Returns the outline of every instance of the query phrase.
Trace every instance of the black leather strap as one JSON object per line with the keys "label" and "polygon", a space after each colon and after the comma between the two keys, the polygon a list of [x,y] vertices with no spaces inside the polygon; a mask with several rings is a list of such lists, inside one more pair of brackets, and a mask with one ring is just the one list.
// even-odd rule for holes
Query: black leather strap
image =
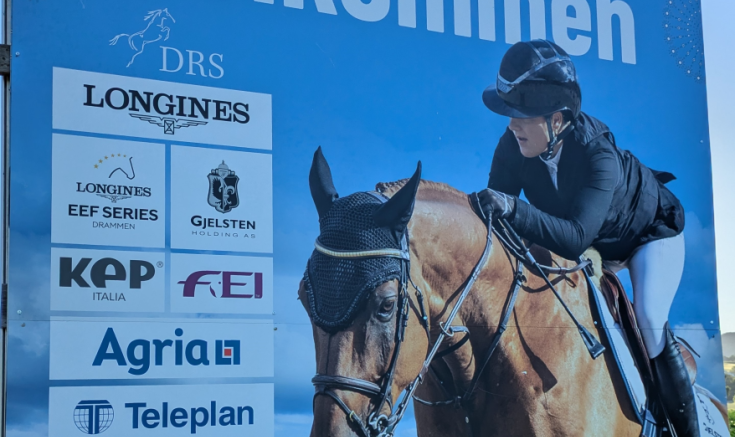
{"label": "black leather strap", "polygon": [[371,396],[376,396],[381,394],[381,387],[374,383],[365,380],[342,376],[320,375],[318,374],[312,378],[312,384],[316,387],[318,392],[320,386],[359,392]]}

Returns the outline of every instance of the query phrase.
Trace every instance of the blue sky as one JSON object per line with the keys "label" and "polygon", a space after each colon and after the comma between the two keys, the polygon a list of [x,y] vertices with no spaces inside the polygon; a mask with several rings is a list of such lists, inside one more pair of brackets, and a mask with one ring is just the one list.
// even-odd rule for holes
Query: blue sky
{"label": "blue sky", "polygon": [[[48,315],[50,204],[50,68],[56,66],[273,94],[274,254],[275,259],[276,383],[277,436],[304,434],[310,422],[314,354],[309,321],[296,297],[296,289],[319,228],[306,180],[313,151],[321,144],[332,166],[336,187],[341,194],[371,189],[375,183],[409,177],[418,159],[423,161],[425,179],[445,182],[469,193],[485,186],[494,148],[508,121],[484,108],[479,95],[494,79],[502,55],[507,49],[502,22],[497,27],[498,42],[455,36],[449,23],[442,34],[425,29],[425,12],[419,4],[417,29],[398,27],[395,7],[382,22],[366,23],[349,16],[337,1],[337,15],[320,14],[309,0],[301,10],[248,1],[233,1],[226,7],[204,7],[196,1],[166,5],[177,21],[167,45],[180,49],[224,54],[225,77],[218,79],[160,72],[160,48],[152,44],[128,69],[129,48],[107,45],[113,35],[138,27],[151,2],[133,1],[110,3],[89,0],[54,3],[16,3],[14,47],[22,55],[14,60],[14,102],[12,152],[11,312],[8,410],[10,437],[44,436],[48,393]],[[735,14],[735,5],[725,0],[705,0],[705,41],[708,45],[707,93],[704,84],[678,68],[664,37],[664,2],[631,2],[637,23],[637,65],[621,63],[621,49],[616,42],[613,62],[597,58],[595,39],[589,54],[575,58],[584,92],[583,109],[610,125],[620,147],[632,150],[646,165],[678,175],[670,186],[687,209],[687,264],[670,319],[681,335],[695,342],[702,356],[699,382],[723,395],[718,329],[735,332],[735,321],[722,310],[735,307],[735,297],[725,296],[726,287],[720,281],[721,322],[717,316],[713,221],[726,224],[735,210],[727,201],[734,173],[726,166],[735,159],[735,153],[729,145],[729,105],[735,98],[728,71],[735,63],[719,46],[732,30],[727,19]],[[721,271],[727,271],[735,255],[723,242],[733,240],[735,232],[718,225],[718,253]],[[710,162],[714,164],[717,215],[713,215]],[[451,23],[451,2],[445,2],[446,22]],[[409,421],[401,431],[408,437],[412,426]],[[529,28],[524,24],[522,37],[529,39]],[[708,97],[711,128],[706,125]],[[23,307],[22,318],[13,312]],[[617,27],[612,40],[619,41]]]}

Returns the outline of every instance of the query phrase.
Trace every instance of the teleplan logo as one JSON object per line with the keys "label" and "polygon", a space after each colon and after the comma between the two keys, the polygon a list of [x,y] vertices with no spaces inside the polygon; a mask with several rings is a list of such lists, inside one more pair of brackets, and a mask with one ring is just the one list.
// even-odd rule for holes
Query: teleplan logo
{"label": "teleplan logo", "polygon": [[[259,272],[210,271],[206,270],[192,273],[183,281],[179,281],[178,284],[183,284],[183,297],[195,297],[197,285],[202,285],[209,286],[209,293],[216,298],[248,298],[261,299],[263,296],[263,273]],[[218,295],[211,285],[213,280],[202,280],[208,276],[219,276],[217,283],[221,285],[221,291]],[[248,282],[237,282],[232,279],[240,281],[246,280]],[[233,287],[242,287],[234,290]]]}
{"label": "teleplan logo", "polygon": [[218,408],[217,401],[211,401],[208,406],[186,408],[176,407],[170,407],[168,402],[162,402],[160,409],[154,407],[149,409],[146,402],[128,403],[124,404],[126,409],[132,409],[132,429],[138,429],[140,425],[148,429],[173,427],[178,428],[188,427],[190,434],[196,434],[199,428],[210,427],[218,427],[250,425],[254,425],[254,409],[249,406],[222,406]]}
{"label": "teleplan logo", "polygon": [[[94,366],[101,366],[107,361],[111,361],[122,367],[128,367],[128,373],[138,376],[146,374],[150,368],[151,364],[155,366],[211,366],[225,366],[240,365],[241,351],[239,340],[216,340],[213,345],[208,341],[201,339],[195,339],[188,341],[181,339],[184,333],[183,329],[177,328],[174,332],[175,339],[136,339],[131,341],[126,345],[121,345],[113,328],[107,329],[92,364]],[[209,357],[214,356],[213,363]]]}
{"label": "teleplan logo", "polygon": [[111,404],[106,400],[83,400],[79,402],[74,410],[74,422],[76,426],[82,433],[92,435],[100,434],[111,427],[114,417],[114,410]]}

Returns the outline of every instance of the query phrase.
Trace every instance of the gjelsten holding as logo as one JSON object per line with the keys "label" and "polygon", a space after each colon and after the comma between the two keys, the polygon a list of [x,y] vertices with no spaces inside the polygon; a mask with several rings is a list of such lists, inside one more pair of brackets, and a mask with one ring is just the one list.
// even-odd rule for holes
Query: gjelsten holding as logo
{"label": "gjelsten holding as logo", "polygon": [[[207,177],[209,184],[207,203],[218,212],[224,214],[231,212],[240,205],[238,189],[239,176],[223,161],[217,167],[211,170]],[[238,231],[256,230],[255,220],[229,219],[217,217],[207,217],[203,215],[193,215],[190,220],[191,224],[201,230],[193,231],[193,235],[210,237],[255,238],[255,234],[251,233],[238,234]]]}
{"label": "gjelsten holding as logo", "polygon": [[176,129],[187,127],[206,125],[211,121],[246,124],[250,121],[249,104],[245,103],[178,95],[141,90],[128,90],[117,87],[111,87],[103,93],[96,91],[96,85],[84,84],[86,91],[86,99],[84,106],[104,108],[108,107],[115,110],[127,110],[131,117],[162,127],[165,134],[174,135]]}

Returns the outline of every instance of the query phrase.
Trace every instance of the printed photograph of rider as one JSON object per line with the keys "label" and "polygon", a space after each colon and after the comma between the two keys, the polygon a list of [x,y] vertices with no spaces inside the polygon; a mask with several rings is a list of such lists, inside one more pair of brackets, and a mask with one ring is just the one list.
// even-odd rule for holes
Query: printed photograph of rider
{"label": "printed photograph of rider", "polygon": [[[617,145],[613,134],[603,122],[582,111],[582,92],[573,62],[561,47],[544,39],[514,44],[503,57],[495,83],[482,92],[483,103],[494,113],[511,119],[494,152],[487,188],[477,193],[480,207],[477,215],[507,219],[521,237],[574,261],[591,246],[602,255],[605,267],[615,273],[628,268],[633,288],[634,309],[667,413],[679,436],[698,435],[693,391],[679,347],[668,324],[669,312],[682,276],[685,256],[683,208],[677,197],[664,185],[675,178],[672,174],[649,169],[630,152]],[[522,192],[528,201],[519,198]]]}

